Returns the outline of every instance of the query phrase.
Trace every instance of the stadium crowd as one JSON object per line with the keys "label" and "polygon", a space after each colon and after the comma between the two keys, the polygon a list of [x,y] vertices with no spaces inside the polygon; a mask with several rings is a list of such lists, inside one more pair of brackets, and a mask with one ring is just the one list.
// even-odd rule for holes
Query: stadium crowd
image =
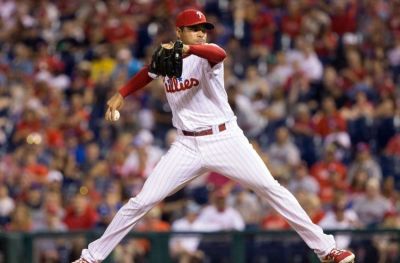
{"label": "stadium crowd", "polygon": [[[171,123],[171,114],[160,82],[154,81],[146,88],[127,98],[119,122],[105,122],[104,117],[106,100],[148,61],[155,46],[174,38],[173,16],[186,7],[195,7],[204,11],[217,28],[209,34],[209,40],[223,47],[229,55],[225,61],[225,81],[230,103],[242,127],[276,179],[294,193],[313,221],[326,228],[359,228],[400,227],[400,100],[398,95],[400,86],[400,0],[211,0],[199,1],[177,0],[90,0],[86,1],[70,0],[0,0],[0,231],[53,231],[86,230],[105,227],[126,199],[137,194],[144,181],[176,135]],[[202,176],[152,210],[136,227],[136,231],[260,229],[287,229],[289,225],[250,191],[214,172]],[[183,243],[177,239],[171,241],[171,252],[183,258],[203,258],[196,239]],[[56,242],[41,242],[41,258],[47,262],[68,262],[71,249],[63,254]],[[141,239],[131,246],[129,241],[117,248],[115,256],[145,254],[150,245]],[[379,257],[394,262],[399,258],[399,247],[382,245],[392,241],[373,243]],[[338,236],[338,244],[344,248],[352,245],[349,236]]]}

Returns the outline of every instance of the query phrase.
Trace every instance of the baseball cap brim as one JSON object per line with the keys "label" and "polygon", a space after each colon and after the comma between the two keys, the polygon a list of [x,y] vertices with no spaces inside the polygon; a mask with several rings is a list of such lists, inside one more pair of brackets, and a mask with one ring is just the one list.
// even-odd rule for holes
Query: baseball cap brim
{"label": "baseball cap brim", "polygon": [[211,23],[207,22],[205,23],[201,23],[197,25],[204,25],[207,30],[211,30],[215,28],[215,26]]}
{"label": "baseball cap brim", "polygon": [[184,26],[188,27],[198,25],[204,25],[204,26],[207,30],[211,30],[215,28],[215,27],[212,23],[206,22],[202,22],[204,23],[195,23],[187,25]]}

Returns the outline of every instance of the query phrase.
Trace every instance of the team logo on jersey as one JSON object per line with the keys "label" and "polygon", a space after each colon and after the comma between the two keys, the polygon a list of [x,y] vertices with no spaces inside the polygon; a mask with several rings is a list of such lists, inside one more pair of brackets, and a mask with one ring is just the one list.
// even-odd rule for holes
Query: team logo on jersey
{"label": "team logo on jersey", "polygon": [[180,79],[174,78],[170,78],[166,80],[165,80],[164,84],[165,86],[166,92],[171,93],[178,92],[186,90],[191,89],[191,88],[199,85],[199,80],[195,79],[197,78],[192,78],[183,80],[179,78]]}

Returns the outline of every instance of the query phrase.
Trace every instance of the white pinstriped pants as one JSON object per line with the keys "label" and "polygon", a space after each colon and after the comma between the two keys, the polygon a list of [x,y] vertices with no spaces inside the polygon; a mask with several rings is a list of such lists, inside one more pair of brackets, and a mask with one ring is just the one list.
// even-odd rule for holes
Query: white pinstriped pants
{"label": "white pinstriped pants", "polygon": [[272,177],[268,169],[235,122],[230,120],[227,124],[227,130],[215,134],[195,137],[180,135],[167,153],[159,162],[152,173],[147,179],[141,191],[137,196],[130,199],[118,212],[104,233],[100,238],[89,244],[88,249],[83,250],[82,257],[90,262],[99,262],[105,259],[132,228],[140,218],[146,214],[149,210],[166,197],[200,174],[208,170],[216,171],[252,189],[260,196],[267,199],[272,207],[282,216],[283,216],[306,243],[320,258],[329,253],[331,249],[335,247],[335,242],[333,236],[324,234],[321,228],[313,223],[292,194]]}

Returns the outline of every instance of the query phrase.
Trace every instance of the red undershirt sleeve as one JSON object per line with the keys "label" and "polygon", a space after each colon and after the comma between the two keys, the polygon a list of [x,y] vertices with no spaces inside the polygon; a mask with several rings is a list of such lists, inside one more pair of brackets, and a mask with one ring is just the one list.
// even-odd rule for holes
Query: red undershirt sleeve
{"label": "red undershirt sleeve", "polygon": [[148,74],[148,66],[145,66],[136,74],[123,86],[119,89],[119,92],[124,98],[136,91],[144,87],[153,80]]}
{"label": "red undershirt sleeve", "polygon": [[193,54],[208,60],[210,64],[212,67],[217,64],[223,61],[226,57],[226,53],[224,49],[215,44],[201,44],[197,45],[190,45],[189,48],[188,54]]}
{"label": "red undershirt sleeve", "polygon": [[[217,45],[213,44],[204,44],[202,45],[190,45],[188,54],[193,54],[208,60],[211,66],[213,66],[223,61],[226,57],[226,52],[222,48]],[[124,98],[138,90],[144,87],[153,80],[148,74],[148,68],[149,67],[145,66],[136,74],[123,86],[120,88],[119,92]]]}

